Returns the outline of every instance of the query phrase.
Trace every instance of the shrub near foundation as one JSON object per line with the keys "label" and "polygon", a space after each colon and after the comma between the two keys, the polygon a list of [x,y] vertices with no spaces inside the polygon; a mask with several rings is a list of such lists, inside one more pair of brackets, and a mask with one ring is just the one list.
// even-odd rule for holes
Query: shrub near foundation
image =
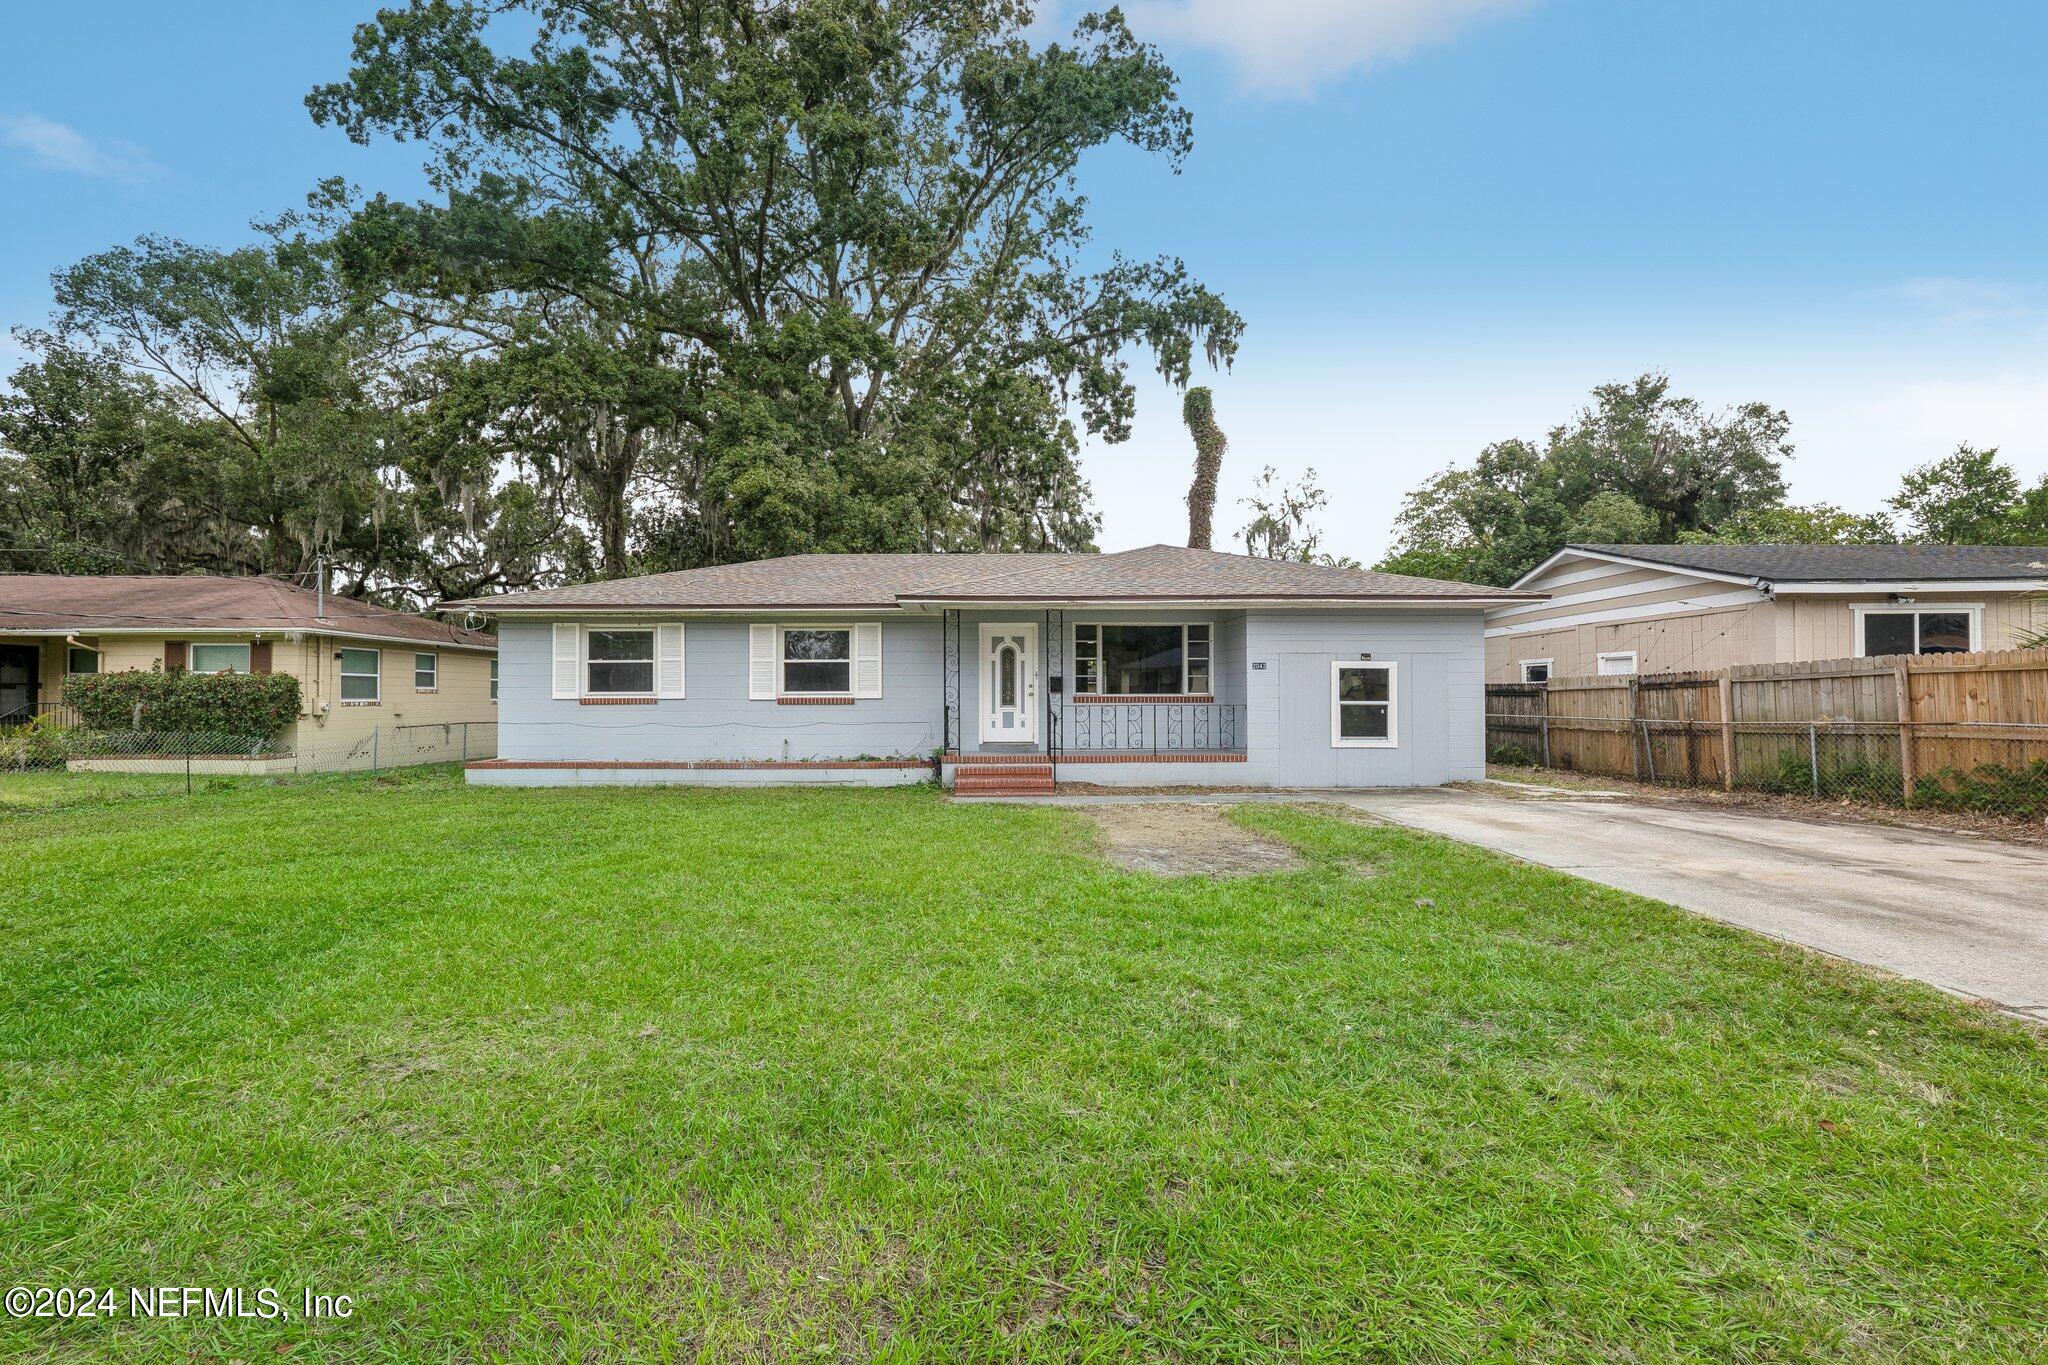
{"label": "shrub near foundation", "polygon": [[[271,738],[295,720],[300,710],[300,680],[289,674],[192,673],[136,670],[125,672],[75,675],[66,680],[64,701],[78,712],[84,728],[94,730],[142,730]],[[138,703],[141,709],[139,727],[136,722]]]}

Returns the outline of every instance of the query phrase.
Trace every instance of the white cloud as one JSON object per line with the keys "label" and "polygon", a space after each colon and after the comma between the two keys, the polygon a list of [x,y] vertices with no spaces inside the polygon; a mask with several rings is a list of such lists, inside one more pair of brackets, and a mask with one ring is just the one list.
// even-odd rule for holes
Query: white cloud
{"label": "white cloud", "polygon": [[2041,433],[2048,432],[2048,375],[2008,372],[1982,378],[1911,382],[1871,404],[1874,416],[1903,439],[1926,452],[1924,459],[1939,458],[1964,441],[1980,447],[1995,446],[2030,469],[2048,452]]}
{"label": "white cloud", "polygon": [[1317,86],[1352,72],[1398,61],[1424,45],[1445,41],[1477,21],[1526,9],[1537,0],[1137,0],[1127,7],[1134,31],[1144,38],[1170,45],[1214,49],[1233,67],[1243,87],[1262,94],[1299,97],[1312,94]]}
{"label": "white cloud", "polygon": [[0,143],[14,150],[33,167],[130,184],[140,183],[160,175],[162,171],[135,145],[117,140],[96,141],[68,125],[33,114],[0,115]]}
{"label": "white cloud", "polygon": [[1890,291],[1900,299],[1934,313],[1943,323],[1964,324],[2032,318],[2040,313],[2040,289],[2004,281],[1932,276],[1909,279]]}

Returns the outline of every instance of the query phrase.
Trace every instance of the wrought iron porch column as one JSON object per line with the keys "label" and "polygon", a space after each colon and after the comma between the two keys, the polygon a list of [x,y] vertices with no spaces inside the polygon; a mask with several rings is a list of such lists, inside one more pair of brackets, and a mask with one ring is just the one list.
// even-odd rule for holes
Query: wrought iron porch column
{"label": "wrought iron porch column", "polygon": [[945,748],[948,753],[959,753],[961,744],[961,729],[959,711],[959,645],[960,619],[958,610],[944,610],[942,614],[942,689],[944,712]]}
{"label": "wrought iron porch column", "polygon": [[1059,609],[1047,609],[1045,613],[1044,638],[1045,673],[1041,683],[1045,693],[1047,733],[1047,753],[1056,766],[1063,743],[1062,727],[1064,719],[1063,667],[1064,653],[1064,611]]}

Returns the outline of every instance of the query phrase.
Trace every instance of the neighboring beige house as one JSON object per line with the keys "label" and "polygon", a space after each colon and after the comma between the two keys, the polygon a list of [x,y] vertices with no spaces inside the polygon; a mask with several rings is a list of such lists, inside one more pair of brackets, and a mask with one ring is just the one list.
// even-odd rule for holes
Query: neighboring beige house
{"label": "neighboring beige house", "polygon": [[2048,628],[2048,547],[1894,545],[1573,545],[1566,546],[1513,585],[1549,595],[1544,602],[1491,609],[1486,620],[1488,682],[1542,681],[1554,677],[1721,669],[1735,665],[1886,655],[2009,649]]}
{"label": "neighboring beige house", "polygon": [[488,754],[495,744],[497,649],[495,636],[266,578],[186,576],[87,576],[0,574],[0,725],[60,709],[67,675],[154,668],[294,674],[301,682],[301,717],[284,737],[302,767],[388,765]]}

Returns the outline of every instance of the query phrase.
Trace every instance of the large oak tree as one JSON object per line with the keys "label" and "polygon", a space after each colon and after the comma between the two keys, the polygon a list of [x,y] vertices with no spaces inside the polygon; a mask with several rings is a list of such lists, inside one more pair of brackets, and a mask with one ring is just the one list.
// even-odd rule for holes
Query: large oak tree
{"label": "large oak tree", "polygon": [[362,141],[385,135],[422,143],[440,199],[429,205],[375,199],[354,208],[342,241],[353,274],[433,349],[449,405],[479,440],[569,463],[606,572],[640,564],[688,565],[806,549],[1086,547],[1096,524],[1076,465],[1080,426],[1112,442],[1127,436],[1135,404],[1128,363],[1142,349],[1171,383],[1185,385],[1198,356],[1224,364],[1236,348],[1241,320],[1173,258],[1141,259],[1095,249],[1073,174],[1084,152],[1117,142],[1179,163],[1192,137],[1171,70],[1111,12],[1081,19],[1069,42],[1037,45],[1026,34],[1033,7],[1013,0],[414,0],[358,29],[352,70],[308,97],[314,115]]}

